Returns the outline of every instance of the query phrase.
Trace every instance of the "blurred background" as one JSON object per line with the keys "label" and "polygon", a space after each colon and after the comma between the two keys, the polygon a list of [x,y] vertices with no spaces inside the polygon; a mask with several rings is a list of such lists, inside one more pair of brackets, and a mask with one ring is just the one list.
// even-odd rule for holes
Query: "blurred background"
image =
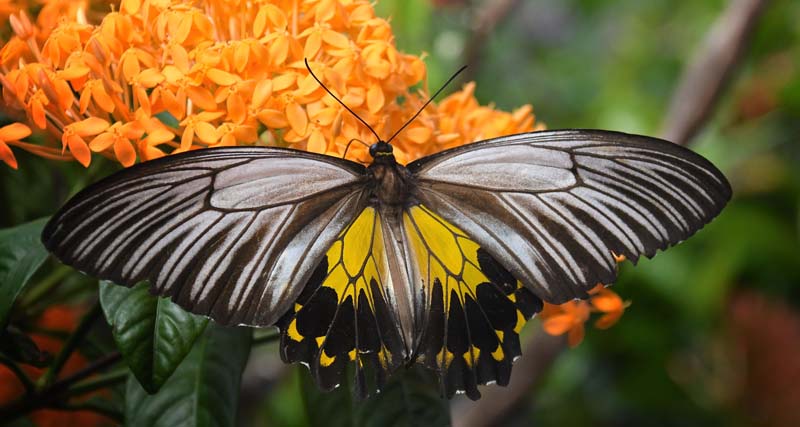
{"label": "blurred background", "polygon": [[[485,398],[476,403],[456,399],[451,404],[454,423],[461,425],[494,424],[526,426],[616,425],[800,426],[800,110],[800,1],[584,0],[380,0],[376,6],[379,15],[390,18],[399,49],[409,53],[427,53],[428,83],[433,90],[463,64],[469,64],[467,79],[476,81],[479,101],[509,110],[528,103],[547,128],[600,128],[672,138],[703,154],[722,170],[732,183],[735,197],[719,217],[690,240],[635,267],[625,262],[614,290],[631,303],[619,323],[607,331],[589,327],[584,342],[570,349],[559,339],[540,335],[537,321],[526,328],[528,351],[513,373],[511,394],[483,388]],[[88,174],[76,163],[55,163],[18,151],[19,171],[0,166],[0,227],[7,227],[52,214],[66,196],[116,167],[107,162],[93,162]],[[301,389],[307,376],[302,367],[283,367],[274,345],[255,348],[244,377],[240,417],[242,425],[312,425]]]}

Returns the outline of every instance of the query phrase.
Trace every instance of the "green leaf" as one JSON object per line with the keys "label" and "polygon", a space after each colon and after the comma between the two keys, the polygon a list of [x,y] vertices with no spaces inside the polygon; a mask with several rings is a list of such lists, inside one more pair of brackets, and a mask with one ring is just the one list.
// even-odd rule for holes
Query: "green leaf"
{"label": "green leaf", "polygon": [[146,283],[141,283],[132,288],[128,288],[105,281],[100,281],[100,301],[107,320],[112,328],[112,333],[117,346],[139,383],[150,393],[156,393],[172,374],[191,349],[194,342],[206,326],[208,319],[187,312],[168,299],[155,297],[150,294]]}
{"label": "green leaf", "polygon": [[306,411],[310,425],[366,427],[434,425],[438,426],[450,425],[449,402],[438,393],[438,383],[433,373],[418,366],[396,373],[380,393],[374,394],[364,401],[354,400],[348,381],[332,392],[323,392],[318,390],[307,372],[301,372],[303,390],[306,397]]}
{"label": "green leaf", "polygon": [[49,254],[40,241],[40,234],[48,218],[44,218],[15,227],[0,230],[0,327],[6,324],[8,314],[19,293],[30,278],[37,270]]}
{"label": "green leaf", "polygon": [[180,427],[222,427],[235,425],[237,405],[242,372],[245,366],[249,354],[251,339],[251,332],[249,328],[220,326],[212,322],[208,326],[205,332],[196,342],[191,351],[172,376],[155,395],[148,395],[135,379],[129,378],[125,400],[125,426]]}

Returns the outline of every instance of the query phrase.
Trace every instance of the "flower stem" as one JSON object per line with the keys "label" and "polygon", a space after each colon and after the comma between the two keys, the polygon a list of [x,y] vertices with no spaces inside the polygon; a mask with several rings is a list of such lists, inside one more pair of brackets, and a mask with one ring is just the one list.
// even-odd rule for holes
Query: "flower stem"
{"label": "flower stem", "polygon": [[104,405],[93,401],[88,401],[84,402],[68,404],[54,405],[53,408],[66,411],[89,411],[98,413],[115,421],[121,424],[124,419],[123,414],[119,411],[113,408],[108,405]]}
{"label": "flower stem", "polygon": [[52,272],[32,287],[30,291],[23,297],[19,303],[19,307],[28,307],[38,301],[43,297],[50,294],[54,288],[61,284],[64,278],[74,270],[70,267],[59,264]]}
{"label": "flower stem", "polygon": [[71,334],[47,371],[40,379],[37,383],[42,387],[46,387],[51,385],[57,377],[66,362],[77,347],[83,340],[97,319],[102,313],[100,303],[96,302],[90,310],[84,315],[75,331]]}
{"label": "flower stem", "polygon": [[93,391],[116,385],[125,381],[129,374],[128,368],[121,368],[110,372],[92,377],[83,381],[76,383],[61,395],[66,398],[69,397],[82,395]]}
{"label": "flower stem", "polygon": [[121,360],[122,356],[119,352],[115,352],[92,363],[81,370],[71,375],[44,386],[35,391],[4,407],[0,408],[0,420],[10,422],[33,411],[43,408],[54,408],[58,409],[64,407],[64,403],[68,398],[84,394],[119,383],[125,378],[118,373],[105,375],[91,380],[83,381],[92,375],[105,369]]}
{"label": "flower stem", "polygon": [[30,379],[26,373],[17,365],[17,363],[4,355],[0,354],[0,362],[4,365],[15,374],[25,389],[26,394],[32,394],[35,390],[35,385]]}

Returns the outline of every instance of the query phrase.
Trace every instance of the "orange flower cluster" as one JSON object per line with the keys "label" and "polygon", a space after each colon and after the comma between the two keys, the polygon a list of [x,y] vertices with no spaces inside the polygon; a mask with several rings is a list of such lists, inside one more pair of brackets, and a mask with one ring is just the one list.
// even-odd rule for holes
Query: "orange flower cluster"
{"label": "orange flower cluster", "polygon": [[[34,25],[23,11],[9,16],[15,36],[0,49],[0,79],[5,105],[32,126],[52,134],[60,144],[33,146],[8,137],[0,144],[0,157],[13,168],[17,164],[8,146],[15,146],[51,158],[71,157],[88,166],[94,152],[116,160],[125,166],[177,152],[210,146],[259,144],[290,147],[341,157],[348,142],[354,138],[370,143],[375,137],[316,83],[302,64],[307,57],[314,71],[332,91],[385,138],[416,112],[428,97],[424,90],[413,89],[425,80],[426,68],[421,57],[398,52],[389,22],[376,16],[370,2],[354,0],[265,0],[246,2],[227,0],[181,1],[157,0],[123,0],[117,10],[106,14],[96,23],[90,23],[89,2],[48,1]],[[472,83],[428,109],[393,141],[399,162],[407,162],[427,154],[480,139],[533,130],[535,126],[529,105],[509,114],[479,105],[474,97]],[[364,145],[353,144],[347,157],[364,162],[369,158]],[[57,25],[53,23],[55,13],[60,13]]]}

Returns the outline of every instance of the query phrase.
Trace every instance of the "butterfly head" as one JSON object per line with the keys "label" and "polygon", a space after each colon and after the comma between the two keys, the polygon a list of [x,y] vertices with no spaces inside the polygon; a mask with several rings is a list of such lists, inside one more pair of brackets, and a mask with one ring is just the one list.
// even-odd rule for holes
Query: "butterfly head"
{"label": "butterfly head", "polygon": [[375,162],[394,162],[393,148],[391,144],[383,141],[378,141],[370,146],[369,151],[370,156],[374,159]]}

